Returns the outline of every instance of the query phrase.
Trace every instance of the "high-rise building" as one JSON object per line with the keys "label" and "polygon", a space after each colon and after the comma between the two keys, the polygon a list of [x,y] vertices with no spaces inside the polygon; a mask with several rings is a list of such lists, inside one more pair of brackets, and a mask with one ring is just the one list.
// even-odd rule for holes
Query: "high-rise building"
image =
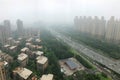
{"label": "high-rise building", "polygon": [[4,20],[4,24],[5,32],[7,39],[11,36],[11,24],[9,20]]}
{"label": "high-rise building", "polygon": [[21,38],[22,37],[24,36],[24,32],[23,23],[22,21],[18,19],[17,22],[17,28],[18,34]]}
{"label": "high-rise building", "polygon": [[14,71],[13,69],[13,80],[31,80],[32,78],[32,74],[34,73],[30,70],[26,68],[20,67],[17,68],[16,67]]}
{"label": "high-rise building", "polygon": [[4,26],[2,25],[0,25],[0,43],[4,45],[7,41],[8,37],[6,33],[6,30]]}
{"label": "high-rise building", "polygon": [[17,60],[18,58],[18,61],[22,67],[25,67],[27,65],[28,61],[28,55],[23,53],[21,53],[20,55],[19,53]]}
{"label": "high-rise building", "polygon": [[99,19],[96,25],[97,28],[96,29],[97,38],[99,38],[103,39],[105,34],[105,30],[106,20],[105,22],[103,15],[100,20]]}
{"label": "high-rise building", "polygon": [[0,43],[3,44],[4,42],[4,35],[3,37],[4,34],[3,29],[4,31],[3,27],[4,29],[3,25],[0,25]]}
{"label": "high-rise building", "polygon": [[6,44],[6,43],[8,39],[11,35],[11,25],[9,20],[5,20],[4,23],[4,25],[0,25],[0,43],[2,44]]}
{"label": "high-rise building", "polygon": [[7,69],[8,65],[8,63],[4,61],[5,62],[0,62],[0,80],[8,80],[9,78]]}
{"label": "high-rise building", "polygon": [[78,16],[75,16],[74,20],[74,24],[76,28],[77,30],[79,26],[79,21]]}
{"label": "high-rise building", "polygon": [[115,40],[114,39],[115,33],[115,24],[116,26],[115,22],[114,17],[113,15],[107,23],[106,36],[105,34],[106,40],[111,41]]}
{"label": "high-rise building", "polygon": [[114,29],[115,27],[114,31],[115,35],[114,36],[114,40],[116,43],[120,43],[120,21],[118,20],[115,21],[115,25]]}
{"label": "high-rise building", "polygon": [[39,56],[35,59],[37,60],[36,64],[37,62],[37,70],[45,71],[43,70],[46,69],[48,65],[48,58],[44,56]]}

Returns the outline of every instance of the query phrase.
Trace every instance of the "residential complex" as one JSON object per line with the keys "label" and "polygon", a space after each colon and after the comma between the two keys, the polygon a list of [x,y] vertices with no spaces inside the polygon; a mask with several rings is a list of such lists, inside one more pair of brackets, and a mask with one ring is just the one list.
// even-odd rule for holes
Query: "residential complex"
{"label": "residential complex", "polygon": [[116,43],[120,43],[120,34],[119,36],[120,30],[120,21],[114,18],[114,16],[111,16],[111,17],[107,22],[103,16],[102,16],[100,20],[96,15],[93,19],[91,16],[87,17],[86,16],[82,17],[80,16],[78,19],[77,15],[74,20],[74,22],[76,29],[83,33],[86,33],[90,35],[99,39],[104,39],[108,41],[114,41]]}

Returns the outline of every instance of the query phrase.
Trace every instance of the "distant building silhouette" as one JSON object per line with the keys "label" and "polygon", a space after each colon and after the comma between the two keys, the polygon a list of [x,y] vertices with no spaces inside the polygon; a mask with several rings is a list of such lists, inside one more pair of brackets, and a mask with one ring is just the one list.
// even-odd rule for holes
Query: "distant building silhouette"
{"label": "distant building silhouette", "polygon": [[111,16],[111,17],[107,22],[102,15],[101,19],[99,19],[96,15],[93,19],[91,16],[87,17],[86,16],[82,17],[81,18],[81,15],[79,19],[77,16],[74,18],[74,22],[76,29],[83,33],[87,33],[87,34],[99,39],[103,39],[109,41],[114,41],[116,43],[120,43],[120,20],[115,20],[114,16]]}
{"label": "distant building silhouette", "polygon": [[21,38],[22,37],[24,36],[24,32],[23,23],[19,18],[16,23],[17,23],[17,28],[18,34]]}
{"label": "distant building silhouette", "polygon": [[0,41],[2,44],[6,44],[7,41],[10,36],[11,38],[11,24],[9,20],[4,20],[4,24],[2,25],[0,25]]}

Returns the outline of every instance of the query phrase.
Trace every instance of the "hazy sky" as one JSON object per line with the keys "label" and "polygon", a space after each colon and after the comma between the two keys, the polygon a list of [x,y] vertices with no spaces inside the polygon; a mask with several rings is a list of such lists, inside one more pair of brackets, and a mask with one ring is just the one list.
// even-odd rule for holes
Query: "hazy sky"
{"label": "hazy sky", "polygon": [[114,17],[115,15],[118,19],[120,16],[120,0],[0,0],[0,22],[5,19],[9,19],[13,22],[15,22],[15,20],[19,18],[20,19],[27,23],[28,22],[34,22],[38,20],[50,22],[69,22],[67,21],[72,22],[73,19],[75,15],[81,16],[85,16],[83,15],[90,16],[105,16],[107,18],[113,15]]}

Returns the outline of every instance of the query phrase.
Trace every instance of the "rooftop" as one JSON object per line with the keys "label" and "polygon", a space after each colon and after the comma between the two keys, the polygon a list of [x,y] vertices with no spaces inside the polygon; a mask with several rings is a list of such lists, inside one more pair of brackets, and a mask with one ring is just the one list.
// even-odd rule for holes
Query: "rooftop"
{"label": "rooftop", "polygon": [[17,68],[12,72],[15,72],[21,77],[26,80],[28,77],[29,79],[29,77],[32,73],[33,72],[25,68]]}
{"label": "rooftop", "polygon": [[37,59],[37,63],[44,64],[48,61],[48,58],[44,56],[39,56],[35,59]]}
{"label": "rooftop", "polygon": [[16,43],[20,43],[20,41],[15,41]]}
{"label": "rooftop", "polygon": [[22,61],[23,60],[27,58],[29,56],[24,53],[20,53],[22,54],[18,55],[18,60]]}
{"label": "rooftop", "polygon": [[33,40],[33,38],[30,38],[25,41],[28,41],[29,42]]}
{"label": "rooftop", "polygon": [[16,48],[18,46],[11,46],[10,49],[12,50]]}
{"label": "rooftop", "polygon": [[43,54],[45,54],[41,51],[36,51],[35,54],[41,56]]}
{"label": "rooftop", "polygon": [[26,46],[31,45],[31,43],[26,43]]}
{"label": "rooftop", "polygon": [[24,48],[20,50],[23,52],[26,52],[24,51],[29,50],[29,48],[25,47]]}
{"label": "rooftop", "polygon": [[10,47],[10,45],[6,44],[8,45],[4,45],[5,48]]}
{"label": "rooftop", "polygon": [[41,42],[41,40],[40,39],[36,39],[36,42]]}
{"label": "rooftop", "polygon": [[40,80],[53,80],[53,74],[49,74],[47,75],[43,75]]}
{"label": "rooftop", "polygon": [[41,49],[43,47],[41,46],[36,45],[37,49]]}
{"label": "rooftop", "polygon": [[18,38],[18,40],[22,40],[22,38]]}
{"label": "rooftop", "polygon": [[7,44],[3,46],[6,48],[11,46]]}
{"label": "rooftop", "polygon": [[78,65],[74,62],[71,60],[69,59],[65,61],[66,63],[70,68],[71,69],[79,68],[78,67]]}

